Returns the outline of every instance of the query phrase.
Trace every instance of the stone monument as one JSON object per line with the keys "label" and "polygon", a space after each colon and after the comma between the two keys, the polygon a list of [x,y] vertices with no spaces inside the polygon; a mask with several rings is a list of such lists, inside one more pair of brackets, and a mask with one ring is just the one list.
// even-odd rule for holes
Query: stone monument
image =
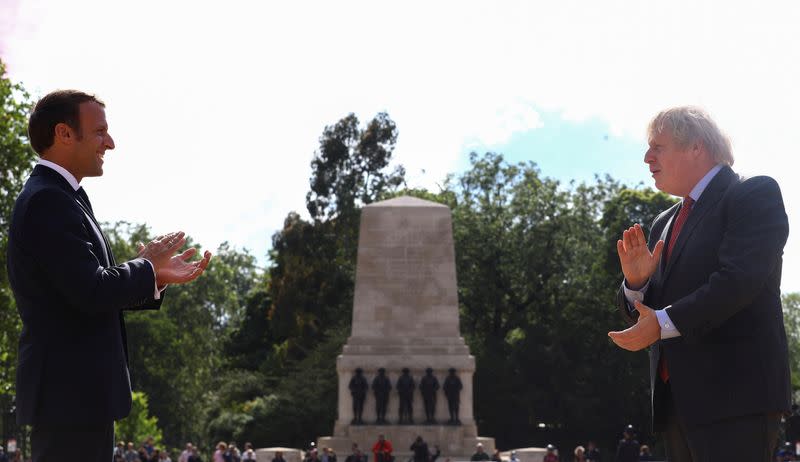
{"label": "stone monument", "polygon": [[[350,453],[353,442],[368,454],[380,433],[393,443],[395,456],[407,455],[416,436],[421,435],[431,449],[438,445],[444,457],[468,457],[474,453],[477,443],[481,442],[490,455],[494,450],[494,439],[479,437],[473,414],[473,376],[476,364],[460,334],[454,248],[450,209],[443,205],[411,197],[401,197],[365,206],[362,210],[360,229],[351,335],[337,360],[338,384],[338,416],[332,436],[319,438],[318,447],[332,447],[342,460]],[[434,423],[426,423],[423,397],[417,385],[412,401],[413,424],[399,424],[399,399],[395,386],[403,368],[407,368],[418,386],[428,367],[442,384],[452,367],[463,385],[460,393],[459,424],[452,423],[444,390],[440,387],[436,392]],[[371,385],[379,368],[383,368],[391,383],[385,424],[376,424],[375,394],[370,390],[363,405],[363,425],[354,420],[352,396],[348,386],[359,367]]]}

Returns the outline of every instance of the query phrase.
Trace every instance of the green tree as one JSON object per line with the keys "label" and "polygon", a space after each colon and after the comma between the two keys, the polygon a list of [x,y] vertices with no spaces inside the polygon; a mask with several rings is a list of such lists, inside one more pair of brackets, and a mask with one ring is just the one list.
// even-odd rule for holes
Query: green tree
{"label": "green tree", "polygon": [[293,212],[286,218],[283,229],[273,237],[272,264],[270,272],[271,321],[275,332],[283,333],[286,351],[292,359],[302,359],[317,342],[314,337],[326,329],[348,322],[352,299],[360,208],[403,184],[405,171],[401,166],[389,170],[398,133],[395,124],[387,114],[380,113],[362,128],[355,114],[350,114],[331,126],[326,126],[320,139],[320,146],[311,163],[310,190],[306,197],[307,208],[312,219],[309,223]]}
{"label": "green tree", "polygon": [[115,423],[115,439],[118,441],[139,443],[144,442],[147,438],[152,437],[156,445],[161,445],[163,438],[162,432],[158,426],[158,418],[154,416],[150,416],[147,396],[144,392],[136,391],[132,393],[132,406],[130,414],[125,418]]}
{"label": "green tree", "polygon": [[[20,84],[12,82],[6,75],[4,63],[0,60],[0,413],[5,416],[10,412],[15,391],[15,378],[19,332],[21,328],[21,322],[17,312],[6,269],[6,260],[8,240],[8,232],[13,205],[35,160],[35,153],[28,147],[27,128],[27,115],[31,106],[29,95]],[[2,427],[2,436],[8,436],[9,429]]]}
{"label": "green tree", "polygon": [[795,402],[800,400],[800,368],[800,291],[782,295],[782,301],[784,320],[786,330],[790,362],[792,387],[795,395]]}
{"label": "green tree", "polygon": [[[164,302],[159,311],[134,311],[125,313],[128,334],[129,356],[133,388],[147,393],[150,412],[158,418],[168,445],[178,446],[189,440],[201,442],[205,427],[205,415],[212,387],[217,377],[223,373],[223,342],[234,325],[242,318],[247,294],[261,277],[254,258],[246,252],[239,251],[224,243],[218,248],[213,261],[202,277],[190,284],[172,286],[167,289]],[[147,225],[120,222],[103,226],[119,262],[135,257],[137,242],[148,242],[152,237]],[[186,247],[195,246],[188,237]]]}
{"label": "green tree", "polygon": [[282,230],[274,235],[268,277],[248,295],[242,319],[230,332],[225,348],[227,363],[237,368],[219,377],[209,412],[208,436],[212,439],[248,439],[266,445],[265,435],[276,444],[303,444],[318,434],[329,432],[335,416],[337,378],[334,365],[349,328],[353,291],[360,208],[404,184],[403,167],[389,168],[397,136],[396,126],[386,113],[380,113],[363,127],[352,113],[323,130],[319,148],[311,162],[312,172],[306,202],[311,219],[307,221],[294,212],[287,216]]}

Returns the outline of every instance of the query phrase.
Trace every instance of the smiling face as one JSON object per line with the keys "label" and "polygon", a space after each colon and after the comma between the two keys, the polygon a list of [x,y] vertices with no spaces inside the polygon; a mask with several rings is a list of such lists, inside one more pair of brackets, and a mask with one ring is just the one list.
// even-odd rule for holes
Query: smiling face
{"label": "smiling face", "polygon": [[700,143],[690,143],[685,147],[678,146],[669,130],[663,130],[659,133],[653,135],[649,141],[650,146],[644,157],[644,162],[648,164],[651,174],[655,181],[656,189],[675,196],[683,197],[689,194],[693,188],[714,164]]}
{"label": "smiling face", "polygon": [[72,147],[72,159],[70,171],[80,183],[82,178],[88,177],[101,176],[103,172],[104,157],[106,150],[115,148],[114,142],[109,134],[104,109],[101,105],[95,102],[86,102],[79,105],[80,129],[81,133],[76,137]]}

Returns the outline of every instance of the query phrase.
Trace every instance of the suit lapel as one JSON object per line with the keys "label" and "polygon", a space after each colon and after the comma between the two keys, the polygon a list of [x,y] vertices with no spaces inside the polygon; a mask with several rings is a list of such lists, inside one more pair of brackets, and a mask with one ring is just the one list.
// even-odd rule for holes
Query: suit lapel
{"label": "suit lapel", "polygon": [[[40,176],[47,178],[51,182],[75,198],[76,202],[84,213],[86,219],[91,241],[99,246],[101,251],[106,259],[105,266],[113,266],[116,264],[113,254],[99,224],[94,217],[90,204],[81,200],[80,195],[61,174],[46,166],[42,165],[36,165],[31,173],[31,177]],[[100,233],[99,240],[97,235],[92,228],[92,222]]]}
{"label": "suit lapel", "polygon": [[687,242],[699,224],[707,213],[712,210],[723,196],[734,174],[730,167],[723,167],[711,181],[702,194],[699,200],[695,203],[684,224],[671,252],[670,259],[666,262],[666,266],[664,272],[664,279],[668,278],[670,273]]}
{"label": "suit lapel", "polygon": [[[669,242],[669,235],[671,231],[672,225],[680,209],[678,202],[671,209],[669,214],[670,216],[667,222],[661,231],[659,239],[665,242],[665,243]],[[655,277],[659,278],[665,269],[667,264],[666,260],[663,257],[664,254],[662,252],[662,257],[657,268]]]}
{"label": "suit lapel", "polygon": [[76,192],[76,199],[84,212],[94,225],[99,233],[101,240],[99,243],[103,248],[105,256],[107,260],[106,264],[109,266],[115,266],[116,264],[110,245],[93,213],[93,209],[84,189]]}

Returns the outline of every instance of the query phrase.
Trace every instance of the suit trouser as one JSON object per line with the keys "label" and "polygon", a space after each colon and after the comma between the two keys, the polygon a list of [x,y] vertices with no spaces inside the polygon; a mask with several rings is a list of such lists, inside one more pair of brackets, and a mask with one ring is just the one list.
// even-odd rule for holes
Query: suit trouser
{"label": "suit trouser", "polygon": [[666,416],[664,438],[667,462],[727,462],[734,461],[757,462],[771,462],[778,436],[780,419],[780,413],[740,416],[702,425],[687,425],[677,413],[669,386],[660,384],[663,395],[663,410]]}
{"label": "suit trouser", "polygon": [[74,426],[60,425],[33,425],[31,435],[31,441],[33,462],[108,462],[113,460],[114,440],[114,422],[106,424]]}

